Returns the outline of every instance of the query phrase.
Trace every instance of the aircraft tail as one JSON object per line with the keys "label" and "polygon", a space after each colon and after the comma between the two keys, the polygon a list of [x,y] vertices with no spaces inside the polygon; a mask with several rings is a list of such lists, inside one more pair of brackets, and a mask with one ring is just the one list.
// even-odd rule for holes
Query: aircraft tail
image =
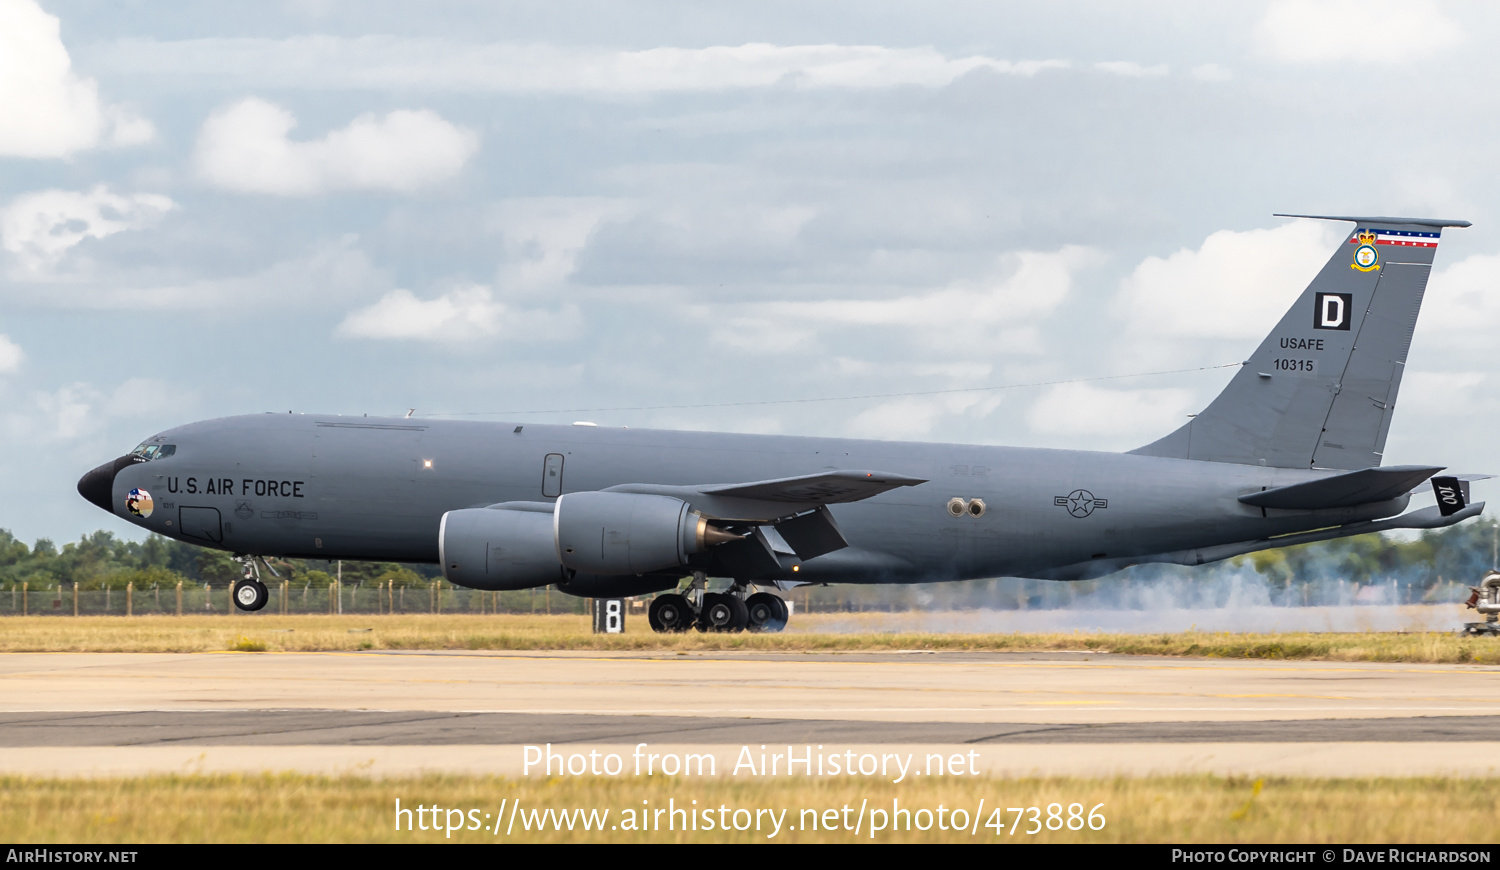
{"label": "aircraft tail", "polygon": [[1468,222],[1410,218],[1279,215],[1354,222],[1354,228],[1305,291],[1223,391],[1203,411],[1173,433],[1131,452],[1135,454],[1289,468],[1361,469],[1380,465],[1413,331],[1442,228],[1471,226]]}

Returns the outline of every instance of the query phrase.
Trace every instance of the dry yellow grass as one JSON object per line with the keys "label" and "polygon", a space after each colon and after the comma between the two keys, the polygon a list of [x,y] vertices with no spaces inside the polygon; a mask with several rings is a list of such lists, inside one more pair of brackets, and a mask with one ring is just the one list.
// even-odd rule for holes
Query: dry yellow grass
{"label": "dry yellow grass", "polygon": [[575,615],[503,615],[277,616],[10,617],[0,622],[0,652],[48,651],[129,652],[392,650],[444,649],[545,650],[763,650],[809,652],[911,649],[1017,651],[1062,649],[1107,651],[1129,654],[1269,659],[1500,664],[1500,639],[1462,637],[1446,632],[1396,633],[1327,633],[1293,632],[1270,634],[1190,632],[1164,634],[1042,633],[935,633],[896,631],[847,631],[850,619],[844,615],[799,614],[796,630],[780,634],[653,634],[641,617],[632,618],[623,635],[593,635],[586,617]]}
{"label": "dry yellow grass", "polygon": [[[606,825],[620,825],[624,809],[679,807],[746,809],[786,810],[779,841],[871,842],[868,811],[859,834],[844,830],[804,830],[804,810],[850,809],[850,827],[863,801],[867,810],[891,808],[965,810],[970,831],[930,829],[876,832],[875,842],[951,842],[1490,843],[1499,800],[1492,781],[1433,779],[1264,779],[1259,787],[1252,780],[1206,776],[1108,779],[960,779],[899,785],[833,779],[760,782],[615,779],[528,780],[447,776],[395,779],[270,774],[256,776],[171,776],[86,780],[0,778],[0,840],[21,843],[66,842],[518,842],[764,842],[771,831],[769,817],[761,816],[763,831],[642,831],[526,830],[525,816],[518,817],[508,836],[505,828],[453,832],[395,829],[395,804],[478,810],[477,820],[518,803],[521,810],[582,809],[610,810]],[[1074,802],[1085,813],[1102,803],[1103,830],[1045,830],[1049,804],[1060,803],[1063,824]],[[1014,835],[1008,807],[1040,807],[1042,832],[1028,835],[1030,815]],[[971,831],[982,799],[978,833]],[[997,834],[988,822],[1005,825]]]}

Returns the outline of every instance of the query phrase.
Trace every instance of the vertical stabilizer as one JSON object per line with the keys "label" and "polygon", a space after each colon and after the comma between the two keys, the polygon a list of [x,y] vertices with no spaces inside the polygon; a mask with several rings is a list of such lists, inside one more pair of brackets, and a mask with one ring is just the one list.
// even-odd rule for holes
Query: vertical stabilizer
{"label": "vertical stabilizer", "polygon": [[1380,465],[1409,346],[1442,228],[1470,226],[1467,222],[1408,218],[1324,217],[1356,224],[1310,285],[1228,385],[1204,411],[1167,437],[1130,452],[1137,454],[1289,468],[1361,469]]}

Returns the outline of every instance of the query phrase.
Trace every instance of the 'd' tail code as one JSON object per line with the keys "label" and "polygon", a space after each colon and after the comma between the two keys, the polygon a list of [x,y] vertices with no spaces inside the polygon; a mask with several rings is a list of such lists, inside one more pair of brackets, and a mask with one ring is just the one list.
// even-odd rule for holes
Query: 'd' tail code
{"label": "'d' tail code", "polygon": [[1130,452],[1145,455],[1292,468],[1358,469],[1380,465],[1409,346],[1442,229],[1451,226],[1469,227],[1467,222],[1403,218],[1329,217],[1356,225],[1309,286],[1228,385],[1203,412],[1166,437]]}

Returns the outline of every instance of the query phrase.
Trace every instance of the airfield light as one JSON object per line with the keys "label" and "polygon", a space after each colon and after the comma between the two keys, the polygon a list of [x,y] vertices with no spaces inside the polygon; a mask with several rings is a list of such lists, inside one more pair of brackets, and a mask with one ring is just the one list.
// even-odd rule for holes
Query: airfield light
{"label": "airfield light", "polygon": [[423,464],[425,468],[430,469],[432,466],[432,460],[424,460]]}

